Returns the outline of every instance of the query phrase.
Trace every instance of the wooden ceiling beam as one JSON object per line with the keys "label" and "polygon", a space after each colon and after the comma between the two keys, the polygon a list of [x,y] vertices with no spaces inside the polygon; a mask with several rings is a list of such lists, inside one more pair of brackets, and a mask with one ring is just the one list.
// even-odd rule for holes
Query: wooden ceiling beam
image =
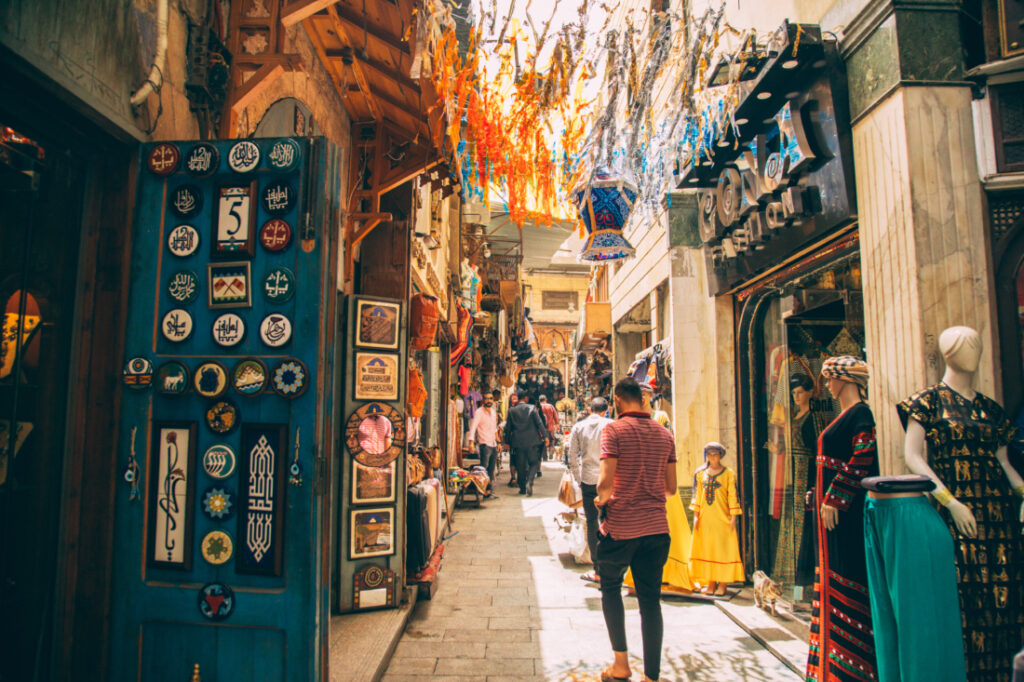
{"label": "wooden ceiling beam", "polygon": [[[360,61],[354,59],[352,67],[358,87],[366,99],[370,111],[374,118],[380,120],[382,116],[379,106],[370,87],[366,74]],[[330,18],[338,37],[345,46],[353,48],[355,44],[351,37],[348,28],[343,24],[335,6],[331,5],[327,9]]]}
{"label": "wooden ceiling beam", "polygon": [[353,109],[342,67],[329,58],[329,51],[325,49],[313,18],[308,18],[302,21],[302,25],[306,31],[324,68],[328,73],[349,115],[353,116]]}
{"label": "wooden ceiling beam", "polygon": [[[379,61],[361,56],[360,51],[353,50],[351,56],[355,60],[359,61],[372,70],[401,86],[413,91],[416,95],[420,94],[420,84],[401,72]],[[343,58],[343,51],[336,49],[328,49],[324,51],[328,58],[337,59]]]}
{"label": "wooden ceiling beam", "polygon": [[281,10],[280,20],[282,25],[288,27],[300,22],[335,3],[339,0],[295,0],[287,3]]}
{"label": "wooden ceiling beam", "polygon": [[364,16],[344,5],[332,5],[328,11],[337,16],[345,25],[358,32],[364,32],[369,37],[386,46],[406,54],[410,52],[409,46],[401,38],[369,22],[364,22]]}
{"label": "wooden ceiling beam", "polygon": [[[415,124],[408,127],[414,132],[429,136],[429,130],[426,124],[414,111],[408,104],[395,99],[384,93],[371,87],[371,96],[379,106],[387,109],[387,113],[393,114],[389,118],[396,123],[396,116],[403,118],[407,122]],[[348,89],[351,92],[362,91],[358,86],[350,85]]]}

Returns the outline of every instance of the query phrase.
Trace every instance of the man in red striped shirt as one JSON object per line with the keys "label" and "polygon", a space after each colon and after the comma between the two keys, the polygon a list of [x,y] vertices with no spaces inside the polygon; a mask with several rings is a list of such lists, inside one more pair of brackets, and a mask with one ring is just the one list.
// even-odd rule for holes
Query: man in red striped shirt
{"label": "man in red striped shirt", "polygon": [[630,674],[621,588],[626,569],[631,569],[639,604],[644,657],[645,680],[653,682],[659,679],[663,629],[660,599],[662,571],[668,557],[670,539],[666,511],[666,496],[677,493],[675,445],[672,435],[667,429],[653,421],[643,407],[641,388],[634,378],[627,377],[617,383],[613,394],[618,419],[604,428],[601,440],[601,467],[596,503],[603,511],[597,550],[603,612],[615,659],[614,664],[602,673],[602,680],[629,680]]}

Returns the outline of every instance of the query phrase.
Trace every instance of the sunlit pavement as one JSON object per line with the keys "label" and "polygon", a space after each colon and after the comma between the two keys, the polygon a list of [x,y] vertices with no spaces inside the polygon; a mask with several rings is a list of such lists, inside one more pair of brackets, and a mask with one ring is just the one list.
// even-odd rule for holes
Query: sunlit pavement
{"label": "sunlit pavement", "polygon": [[[566,508],[555,499],[563,467],[549,461],[535,487],[535,497],[518,496],[516,489],[506,487],[508,472],[502,471],[496,489],[500,499],[486,501],[481,509],[461,509],[455,511],[454,530],[459,532],[449,540],[434,600],[419,602],[383,679],[389,682],[412,680],[488,681],[521,680],[599,680],[601,670],[611,661],[611,651],[602,616],[599,590],[578,579],[590,566],[575,566],[567,548],[567,538],[555,519]],[[730,620],[715,605],[669,598],[662,601],[666,627],[661,680],[796,680],[800,678]],[[642,680],[640,623],[636,600],[626,596],[627,624],[634,680]]]}

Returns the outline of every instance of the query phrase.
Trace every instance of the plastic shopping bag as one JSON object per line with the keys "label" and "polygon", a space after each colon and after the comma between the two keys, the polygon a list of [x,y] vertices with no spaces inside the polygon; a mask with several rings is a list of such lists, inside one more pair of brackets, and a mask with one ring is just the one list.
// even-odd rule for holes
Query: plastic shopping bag
{"label": "plastic shopping bag", "polygon": [[579,485],[568,471],[565,471],[561,480],[558,496],[558,500],[570,508],[575,509],[582,506],[582,494]]}
{"label": "plastic shopping bag", "polygon": [[573,557],[576,564],[592,564],[590,553],[587,539],[586,520],[578,516],[574,521],[568,535],[569,550]]}

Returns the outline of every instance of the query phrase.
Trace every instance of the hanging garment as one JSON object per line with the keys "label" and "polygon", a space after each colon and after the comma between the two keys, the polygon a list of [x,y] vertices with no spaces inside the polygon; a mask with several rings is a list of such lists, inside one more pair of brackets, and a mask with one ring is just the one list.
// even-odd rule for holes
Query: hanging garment
{"label": "hanging garment", "polygon": [[904,427],[911,417],[924,426],[930,466],[956,499],[971,509],[977,524],[976,538],[971,539],[959,534],[947,509],[939,510],[954,538],[960,603],[968,680],[983,682],[1010,679],[1013,658],[1024,640],[1024,540],[1018,520],[1020,501],[1014,495],[1004,471],[995,456],[996,449],[1013,441],[1016,429],[999,404],[979,393],[971,401],[941,383],[922,391],[898,404],[897,408]]}
{"label": "hanging garment", "polygon": [[411,297],[409,311],[409,342],[411,350],[425,350],[434,345],[440,317],[440,306],[437,298],[423,293],[417,293]]}
{"label": "hanging garment", "polygon": [[815,509],[826,503],[840,510],[838,525],[829,532],[818,518],[818,559],[816,597],[813,601],[807,679],[821,682],[877,679],[873,632],[868,594],[864,538],[864,510],[865,490],[859,486],[860,479],[878,474],[874,421],[871,411],[865,403],[859,401],[837,417],[819,437],[818,444]]}
{"label": "hanging garment", "polygon": [[410,364],[408,375],[408,387],[407,408],[409,415],[418,418],[422,417],[425,403],[427,398],[427,392],[425,388],[421,372],[414,366]]}
{"label": "hanging garment", "polygon": [[427,564],[431,556],[429,522],[427,514],[427,495],[426,490],[420,483],[407,489],[407,501],[406,516],[407,522],[406,569],[411,574],[417,572]]}
{"label": "hanging garment", "polygon": [[[663,569],[662,584],[662,591],[687,592],[692,592],[693,586],[688,567],[692,538],[683,503],[678,495],[669,495],[666,501],[666,511],[671,542],[667,561]],[[624,583],[627,587],[634,588],[631,571],[627,571]]]}
{"label": "hanging garment", "polygon": [[732,516],[741,514],[741,509],[736,490],[736,474],[726,466],[722,471],[714,475],[706,470],[700,471],[697,476],[698,485],[694,492],[691,508],[694,512],[696,528],[693,533],[688,566],[690,579],[703,585],[713,582],[743,582],[745,578],[742,561],[740,557],[737,531],[731,528]]}
{"label": "hanging garment", "polygon": [[956,616],[960,611],[952,537],[941,518],[923,495],[913,497],[879,499],[867,498],[865,505],[865,543],[870,600],[879,682],[931,682],[946,680],[959,682],[966,679],[961,622]]}

